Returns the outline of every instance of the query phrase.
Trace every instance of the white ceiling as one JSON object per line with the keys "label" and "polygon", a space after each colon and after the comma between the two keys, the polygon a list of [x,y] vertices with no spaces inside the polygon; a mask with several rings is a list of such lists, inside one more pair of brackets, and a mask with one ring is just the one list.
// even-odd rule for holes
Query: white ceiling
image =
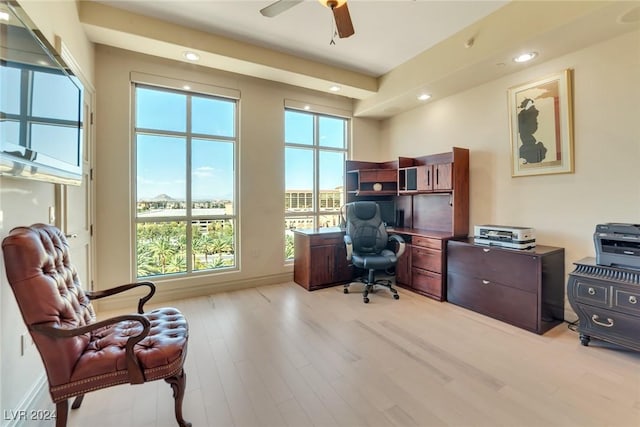
{"label": "white ceiling", "polygon": [[353,36],[343,39],[335,38],[335,44],[331,44],[333,25],[333,14],[317,0],[307,0],[272,18],[263,17],[258,11],[276,0],[259,1],[251,0],[162,0],[158,1],[140,0],[93,0],[100,3],[207,32],[216,34],[377,77],[383,74],[505,5],[509,1],[469,0],[442,1],[424,0],[349,0],[348,5],[355,31]]}
{"label": "white ceiling", "polygon": [[[222,0],[79,0],[79,16],[89,38],[93,42],[184,62],[184,50],[192,50],[200,54],[200,65],[325,92],[333,85],[342,86],[339,95],[354,99],[353,115],[359,117],[385,118],[421,105],[415,96],[424,92],[431,94],[433,101],[544,62],[629,31],[640,29],[640,0],[558,0],[519,0],[509,1],[453,0],[438,1],[422,0],[349,0],[348,4],[356,35],[331,43],[333,22],[331,12],[316,0],[307,0],[273,18],[263,17],[258,11],[273,1]],[[525,51],[538,51],[537,59],[525,64],[516,64],[511,58]]]}

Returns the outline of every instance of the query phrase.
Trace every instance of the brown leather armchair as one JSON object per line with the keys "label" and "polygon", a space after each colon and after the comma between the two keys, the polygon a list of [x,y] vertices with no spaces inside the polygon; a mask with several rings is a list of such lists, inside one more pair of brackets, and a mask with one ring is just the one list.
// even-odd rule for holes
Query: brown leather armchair
{"label": "brown leather armchair", "polygon": [[[92,292],[83,290],[74,267],[70,264],[68,246],[65,236],[57,227],[44,224],[35,224],[30,227],[19,227],[12,230],[2,243],[7,276],[26,325],[41,356],[47,374],[50,393],[57,410],[56,427],[66,426],[68,411],[68,398],[76,397],[71,408],[78,409],[85,393],[124,383],[136,384],[162,379],[172,385],[176,420],[181,427],[192,426],[182,417],[182,404],[186,382],[183,366],[186,356],[188,336],[188,325],[182,314],[176,308],[159,308],[144,314],[143,305],[155,294],[155,285],[150,282],[131,283],[104,291]],[[149,293],[138,301],[138,314],[122,315],[97,322],[91,301],[141,286],[149,287]]]}

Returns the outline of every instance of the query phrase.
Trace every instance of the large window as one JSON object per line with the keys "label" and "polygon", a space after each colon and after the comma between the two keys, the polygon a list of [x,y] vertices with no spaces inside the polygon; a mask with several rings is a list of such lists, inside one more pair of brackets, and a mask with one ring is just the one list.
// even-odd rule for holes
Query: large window
{"label": "large window", "polygon": [[135,192],[136,202],[135,229],[137,278],[172,274],[186,274],[232,268],[236,266],[236,205],[235,200],[236,100],[139,85],[135,85],[135,165],[136,177]]}
{"label": "large window", "polygon": [[330,227],[338,226],[340,222],[340,208],[344,202],[344,166],[348,145],[348,120],[344,118],[302,111],[287,109],[285,113],[285,236],[286,240],[285,259],[293,259],[293,239],[292,230],[299,228]]}

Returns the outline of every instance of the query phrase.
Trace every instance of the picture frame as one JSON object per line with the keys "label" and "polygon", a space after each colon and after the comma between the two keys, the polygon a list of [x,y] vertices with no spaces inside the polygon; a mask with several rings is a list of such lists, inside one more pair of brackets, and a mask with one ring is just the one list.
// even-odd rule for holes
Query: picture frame
{"label": "picture frame", "polygon": [[512,177],[552,174],[574,173],[573,110],[572,87],[572,69],[567,69],[544,78],[508,89],[510,120],[511,162]]}

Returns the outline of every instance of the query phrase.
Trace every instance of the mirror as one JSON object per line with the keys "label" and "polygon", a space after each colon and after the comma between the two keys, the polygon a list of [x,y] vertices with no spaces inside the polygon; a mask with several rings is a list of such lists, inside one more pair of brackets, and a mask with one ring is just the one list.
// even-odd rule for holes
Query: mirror
{"label": "mirror", "polygon": [[34,179],[50,182],[79,185],[82,179],[82,86],[19,5],[14,2],[1,1],[0,6],[0,174],[10,176]]}

